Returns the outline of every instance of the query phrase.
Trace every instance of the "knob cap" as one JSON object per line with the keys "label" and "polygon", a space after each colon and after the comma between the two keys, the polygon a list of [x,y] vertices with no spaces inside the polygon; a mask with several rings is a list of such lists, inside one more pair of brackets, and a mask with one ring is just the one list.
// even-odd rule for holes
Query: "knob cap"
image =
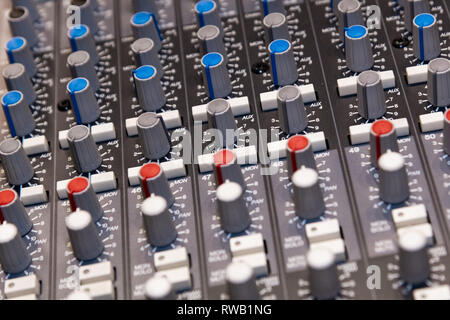
{"label": "knob cap", "polygon": [[67,59],[67,64],[71,72],[72,78],[86,78],[95,93],[101,87],[99,82],[94,64],[88,52],[83,50],[79,50],[70,54]]}
{"label": "knob cap", "polygon": [[207,54],[203,56],[201,62],[203,69],[203,80],[206,87],[208,96],[212,100],[218,98],[224,98],[228,96],[232,91],[232,87],[225,60],[222,54],[216,52],[212,52]]}
{"label": "knob cap", "polygon": [[212,0],[202,0],[197,2],[194,9],[197,17],[198,24],[200,28],[209,25],[213,25],[217,27],[222,31],[222,27],[220,15],[219,8],[216,2]]}
{"label": "knob cap", "polygon": [[345,30],[351,26],[356,25],[364,25],[364,20],[363,15],[361,9],[361,3],[357,0],[342,0],[337,6],[337,14],[339,23],[339,33],[342,41],[344,40]]}
{"label": "knob cap", "polygon": [[227,180],[217,188],[216,192],[218,208],[222,229],[229,233],[239,233],[245,231],[250,226],[251,222],[250,216],[243,196],[244,190],[238,183]]}
{"label": "knob cap", "polygon": [[160,31],[156,17],[152,12],[145,11],[141,11],[133,15],[131,19],[131,24],[135,40],[136,39],[145,38],[149,38],[153,40],[155,47],[158,52],[161,50],[163,37]]}
{"label": "knob cap", "polygon": [[144,65],[133,71],[133,76],[137,94],[141,108],[147,112],[152,112],[160,110],[166,103],[166,97],[157,70],[154,66]]}
{"label": "knob cap", "polygon": [[0,262],[5,273],[10,274],[17,274],[21,273],[26,270],[31,263],[32,259],[26,248],[26,246],[19,233],[17,227],[12,224],[8,223],[3,223],[0,227]]}
{"label": "knob cap", "polygon": [[24,65],[26,71],[29,77],[31,78],[37,74],[37,68],[34,59],[33,55],[26,39],[22,37],[14,37],[7,42],[6,47],[6,51],[10,64],[19,63]]}
{"label": "knob cap", "polygon": [[169,135],[165,125],[163,119],[155,113],[147,112],[138,117],[137,122],[138,133],[143,150],[143,153],[146,158],[150,160],[156,160],[160,159],[164,157],[170,152],[171,148],[171,143]]}
{"label": "knob cap", "polygon": [[76,168],[78,172],[83,173],[88,173],[93,171],[99,168],[102,162],[102,158],[100,154],[88,127],[81,125],[77,125],[79,126],[75,126],[69,130],[67,137],[68,142],[74,162]]}
{"label": "knob cap", "polygon": [[226,59],[227,55],[224,43],[223,36],[220,29],[213,25],[207,25],[200,28],[197,33],[197,36],[200,42],[200,48],[202,55],[205,55],[212,52],[216,52],[221,54]]}
{"label": "knob cap", "polygon": [[286,14],[286,11],[284,7],[283,0],[260,0],[260,6],[261,12],[263,16],[266,16],[272,13],[277,13]]}
{"label": "knob cap", "polygon": [[310,141],[307,137],[298,135],[290,138],[287,144],[287,160],[289,176],[290,177],[299,169],[303,167],[309,168],[317,170],[317,168],[313,150],[312,145]]}
{"label": "knob cap", "polygon": [[95,1],[89,0],[71,0],[71,5],[74,6],[79,7],[80,11],[81,24],[88,26],[92,33],[95,34],[99,31],[97,20],[94,14],[94,9],[95,9],[97,5]]}
{"label": "knob cap", "polygon": [[35,121],[30,108],[24,98],[23,94],[19,91],[11,91],[2,96],[1,100],[4,113],[10,129],[11,135],[14,137],[18,136],[21,137],[27,136],[33,132],[36,126]]}
{"label": "knob cap", "polygon": [[427,242],[426,238],[422,233],[415,231],[410,231],[399,236],[399,253],[400,273],[403,280],[409,284],[420,284],[426,281],[430,274],[430,268],[427,251]]}
{"label": "knob cap", "polygon": [[91,59],[94,64],[98,63],[100,59],[97,50],[95,42],[91,32],[88,26],[84,25],[76,25],[71,27],[68,31],[68,36],[71,46],[73,52],[81,50],[88,52]]}
{"label": "knob cap", "polygon": [[133,0],[133,4],[134,10],[135,12],[139,12],[144,11],[157,13],[157,8],[155,2],[152,0]]}
{"label": "knob cap", "polygon": [[0,221],[2,224],[5,220],[9,223],[14,224],[18,230],[19,236],[24,236],[29,233],[33,226],[33,225],[23,204],[20,200],[19,196],[15,190],[11,189],[8,189],[0,191]]}
{"label": "knob cap", "polygon": [[36,29],[33,25],[33,21],[29,11],[26,7],[18,6],[19,7],[14,7],[10,10],[9,10],[7,18],[8,20],[12,35],[16,37],[20,36],[26,39],[30,47],[37,45],[39,41],[39,39],[36,33]]}
{"label": "knob cap", "polygon": [[12,185],[22,185],[28,182],[33,178],[34,174],[34,170],[31,164],[29,159],[24,150],[21,143],[15,139],[7,139],[0,142],[0,159],[4,168],[8,182]]}
{"label": "knob cap", "polygon": [[220,186],[228,180],[239,184],[244,191],[246,187],[240,164],[237,163],[237,157],[232,151],[228,150],[222,150],[217,152],[214,156],[214,174],[216,178],[216,186]]}
{"label": "knob cap", "polygon": [[263,22],[265,33],[266,40],[269,44],[276,40],[283,39],[291,42],[291,37],[289,31],[287,19],[285,15],[281,13],[275,12],[271,13],[264,17]]}
{"label": "knob cap", "polygon": [[307,128],[308,122],[308,118],[302,96],[299,88],[295,86],[287,86],[280,89],[277,96],[278,112],[279,119],[281,128],[285,133],[290,134],[295,134],[299,133],[303,131]]}
{"label": "knob cap", "polygon": [[71,209],[74,212],[78,210],[82,210],[86,211],[90,213],[94,222],[97,222],[103,215],[103,210],[98,199],[96,194],[89,180],[85,177],[78,177],[73,179],[68,183],[67,188],[67,192],[70,203]]}
{"label": "knob cap", "polygon": [[230,298],[230,300],[259,300],[260,296],[255,277],[253,269],[248,265],[244,263],[237,262],[233,262],[227,266],[226,271],[226,281]]}
{"label": "knob cap", "polygon": [[37,97],[37,95],[32,83],[26,71],[25,66],[19,63],[15,63],[7,66],[3,69],[2,75],[5,80],[7,88],[10,92],[15,90],[19,91],[23,94],[28,105],[32,105],[35,101]]}
{"label": "knob cap", "polygon": [[146,232],[148,242],[153,246],[160,247],[164,247],[170,245],[177,237],[177,233],[172,216],[168,209],[167,202],[163,197],[152,194],[152,195],[145,200],[144,201],[141,206],[143,221]]}
{"label": "knob cap", "polygon": [[370,132],[370,148],[371,162],[374,167],[378,168],[378,162],[380,157],[389,150],[393,152],[398,152],[399,150],[396,130],[392,122],[388,120],[382,120],[377,121],[372,124]]}
{"label": "knob cap", "polygon": [[326,300],[335,298],[339,294],[340,288],[340,282],[335,261],[335,257],[333,253],[326,249],[319,248],[315,249],[311,249],[306,256],[309,274],[309,280],[311,295],[315,298],[321,300]]}
{"label": "knob cap", "polygon": [[65,221],[70,241],[75,257],[79,260],[92,260],[98,257],[104,251],[104,246],[99,236],[99,233],[94,223],[91,215],[89,212],[82,210],[77,210],[66,217]]}
{"label": "knob cap", "polygon": [[345,42],[346,62],[349,69],[354,72],[360,72],[371,69],[374,64],[374,61],[371,43],[368,34],[368,29],[361,25],[353,25],[346,30],[345,37]]}
{"label": "knob cap", "polygon": [[403,156],[400,153],[388,151],[380,157],[378,163],[380,179],[379,190],[381,200],[391,204],[397,204],[406,201],[409,197],[409,184]]}
{"label": "knob cap", "polygon": [[292,46],[290,42],[284,39],[278,39],[270,43],[269,48],[270,59],[271,65],[272,79],[275,86],[282,86],[294,84],[298,78],[297,64],[295,60],[293,51]]}
{"label": "knob cap", "polygon": [[161,63],[158,53],[158,51],[153,40],[149,38],[141,38],[134,41],[131,45],[131,49],[133,53],[134,58],[138,67],[149,65],[155,67],[158,75],[161,80],[164,74],[164,70]]}
{"label": "knob cap", "polygon": [[68,83],[67,88],[72,103],[72,107],[78,124],[87,124],[95,122],[101,115],[101,111],[98,105],[97,99],[95,95],[94,90],[91,85],[87,78],[75,78]]}
{"label": "knob cap", "polygon": [[319,176],[316,170],[309,168],[303,166],[293,174],[292,179],[294,191],[294,202],[297,216],[302,219],[306,219],[307,220],[319,218],[325,211],[325,206],[322,191],[319,184]]}
{"label": "knob cap", "polygon": [[342,0],[330,0],[330,7],[335,15],[338,15],[338,6],[341,1],[344,1]]}
{"label": "knob cap", "polygon": [[156,274],[146,281],[145,288],[145,296],[147,300],[176,300],[176,296],[171,283],[167,278]]}
{"label": "knob cap", "polygon": [[450,155],[450,110],[447,110],[445,114],[444,123],[444,152],[448,155]]}
{"label": "knob cap", "polygon": [[413,21],[416,16],[423,13],[429,13],[430,11],[429,1],[427,0],[404,0],[404,21],[406,29],[410,32],[412,32],[413,26]]}
{"label": "knob cap", "polygon": [[386,112],[386,99],[382,82],[381,77],[378,72],[372,71],[365,71],[360,74],[357,79],[357,89],[358,107],[358,111],[361,116],[366,119],[376,119],[383,116]]}
{"label": "knob cap", "polygon": [[148,163],[141,168],[139,173],[139,177],[142,187],[144,195],[147,198],[154,194],[154,195],[163,197],[166,200],[168,207],[171,207],[175,201],[175,199],[173,195],[167,178],[163,170],[159,164],[155,163]]}
{"label": "knob cap", "polygon": [[437,58],[428,63],[428,90],[427,95],[429,100],[431,104],[437,107],[445,107],[450,105],[450,60],[443,58]]}
{"label": "knob cap", "polygon": [[436,19],[432,14],[425,13],[416,16],[413,21],[413,25],[414,53],[415,57],[423,61],[429,61],[439,56],[441,52],[440,43],[440,39],[439,28]]}
{"label": "knob cap", "polygon": [[[221,133],[222,137],[222,146],[230,148],[234,147],[235,139],[235,133],[237,129],[236,123],[232,112],[231,107],[228,101],[223,99],[215,99],[207,104],[207,116],[210,129],[211,128],[217,129]],[[216,139],[220,139],[217,136]]]}
{"label": "knob cap", "polygon": [[34,0],[11,0],[13,8],[14,7],[26,7],[28,10],[31,17],[32,21],[35,21],[39,19],[40,17]]}

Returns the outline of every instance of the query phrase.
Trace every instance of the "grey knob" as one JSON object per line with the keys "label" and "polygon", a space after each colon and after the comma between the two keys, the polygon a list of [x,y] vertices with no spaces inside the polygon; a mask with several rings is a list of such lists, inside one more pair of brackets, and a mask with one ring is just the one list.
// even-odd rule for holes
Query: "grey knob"
{"label": "grey knob", "polygon": [[219,8],[216,2],[212,0],[199,0],[195,5],[194,10],[196,14],[198,24],[200,28],[209,25],[213,25],[217,27],[222,31],[222,27],[220,15]]}
{"label": "grey knob", "polygon": [[216,186],[220,186],[228,180],[239,184],[244,191],[246,187],[240,164],[238,163],[236,155],[230,150],[222,150],[217,152],[214,156],[214,173],[216,180]]}
{"label": "grey knob", "polygon": [[32,19],[32,21],[35,21],[39,19],[40,17],[35,1],[36,0],[11,0],[13,8],[14,7],[25,7],[27,8]]}
{"label": "grey knob", "polygon": [[134,10],[135,12],[139,12],[143,11],[152,12],[156,14],[157,12],[157,8],[154,0],[133,0],[133,4]]}
{"label": "grey knob", "polygon": [[6,46],[6,50],[10,64],[19,63],[24,65],[26,71],[29,77],[31,78],[37,74],[37,68],[34,59],[33,55],[26,39],[22,37],[14,37],[7,42]]}
{"label": "grey knob", "polygon": [[423,13],[415,17],[413,21],[413,37],[414,53],[415,57],[423,61],[429,61],[439,56],[441,52],[440,41],[440,36],[439,27],[437,23],[436,18],[431,14],[427,13]]}
{"label": "grey knob", "polygon": [[82,210],[78,210],[68,215],[65,219],[66,226],[74,255],[79,260],[93,260],[102,254],[104,247],[102,240],[100,238],[97,228],[94,223],[91,215],[89,212]]}
{"label": "grey knob", "polygon": [[70,4],[73,6],[79,7],[80,11],[81,24],[88,26],[92,33],[92,34],[96,34],[99,30],[97,20],[94,14],[94,11],[97,5],[96,1],[88,0],[71,0]]}
{"label": "grey knob", "polygon": [[226,269],[226,281],[230,298],[230,300],[260,300],[260,294],[256,282],[255,276],[252,267],[244,263],[238,262],[233,262],[228,265]]}
{"label": "grey knob", "polygon": [[164,74],[164,70],[161,63],[158,53],[158,51],[155,45],[153,40],[149,38],[141,38],[134,41],[131,45],[131,49],[133,53],[134,58],[138,67],[149,65],[155,67],[158,75],[161,80]]}
{"label": "grey knob", "polygon": [[19,233],[17,227],[12,224],[8,223],[3,223],[0,227],[0,262],[2,266],[3,271],[8,274],[17,274],[21,273],[26,270],[31,263],[32,259],[26,248],[26,246]]}
{"label": "grey knob", "polygon": [[67,92],[69,93],[75,117],[78,124],[89,124],[95,122],[101,116],[101,111],[99,106],[95,95],[94,90],[87,78],[75,78],[68,83],[67,88]]}
{"label": "grey knob", "polygon": [[145,298],[148,300],[176,300],[176,296],[171,283],[166,277],[156,274],[149,279],[145,284]]}
{"label": "grey knob", "polygon": [[393,123],[391,121],[382,119],[377,121],[372,124],[370,132],[370,148],[371,162],[374,167],[378,168],[378,161],[381,156],[389,150],[394,152],[398,152],[399,150],[396,130]]}
{"label": "grey knob", "polygon": [[137,124],[138,132],[140,140],[142,146],[142,150],[145,157],[150,160],[156,160],[160,159],[164,157],[170,152],[171,148],[171,143],[169,135],[166,127],[162,118],[154,113],[148,112],[139,116],[137,120]]}
{"label": "grey knob", "polygon": [[279,13],[286,14],[286,11],[284,7],[283,0],[259,0],[261,13],[264,17],[272,13]]}
{"label": "grey knob", "polygon": [[98,63],[100,59],[97,50],[96,44],[90,29],[87,25],[73,25],[68,31],[68,38],[70,42],[73,53],[74,52],[81,50],[88,52],[91,59],[94,65]]}
{"label": "grey knob", "polygon": [[307,255],[307,260],[310,290],[311,294],[315,299],[326,300],[334,299],[339,294],[340,288],[340,282],[335,261],[335,257],[333,253],[326,249],[319,248],[315,249],[311,249]]}
{"label": "grey knob", "polygon": [[400,274],[402,279],[409,284],[415,285],[424,283],[428,278],[430,274],[430,268],[427,250],[427,242],[426,238],[422,233],[415,231],[409,231],[399,236],[399,252]]}
{"label": "grey knob", "polygon": [[305,219],[307,220],[319,218],[325,211],[325,206],[322,191],[319,184],[319,176],[316,170],[309,168],[303,166],[293,174],[292,179],[294,194],[294,200],[296,215],[301,219]]}
{"label": "grey knob", "polygon": [[4,113],[12,136],[24,137],[32,133],[36,126],[35,121],[33,115],[29,106],[24,98],[23,94],[19,91],[11,91],[2,96],[1,100]]}
{"label": "grey knob", "polygon": [[289,138],[287,145],[287,160],[289,176],[290,177],[299,169],[303,167],[309,168],[317,170],[315,158],[311,142],[307,137],[299,135]]}
{"label": "grey knob", "polygon": [[93,62],[88,52],[83,50],[79,50],[72,53],[68,56],[67,60],[67,64],[71,72],[72,78],[86,78],[88,81],[94,92],[98,91],[100,85],[96,70]]}
{"label": "grey knob", "polygon": [[90,132],[89,128],[83,125],[79,125],[71,128],[67,134],[67,138],[69,146],[75,166],[78,172],[82,173],[86,173],[91,172],[99,168],[102,162],[102,158],[99,152],[96,144]]}
{"label": "grey knob", "polygon": [[303,100],[300,89],[296,86],[285,86],[278,91],[277,99],[279,120],[282,131],[288,134],[295,134],[299,133],[303,131],[307,128],[308,122],[308,118]]}
{"label": "grey knob", "polygon": [[275,12],[271,13],[264,17],[263,22],[265,33],[266,41],[268,44],[276,40],[283,39],[291,42],[291,37],[289,31],[287,19],[285,15],[281,13]]}
{"label": "grey knob", "polygon": [[227,56],[227,54],[224,43],[223,36],[220,29],[216,26],[212,25],[207,25],[200,28],[197,33],[197,36],[200,42],[200,48],[202,55],[205,55],[212,52],[216,52],[221,54],[225,59]]}
{"label": "grey knob", "polygon": [[249,212],[244,199],[244,190],[238,183],[227,180],[217,188],[216,192],[218,209],[222,229],[229,233],[239,233],[245,231],[250,226],[251,222]]}
{"label": "grey knob", "polygon": [[360,72],[371,69],[374,64],[373,52],[367,28],[361,25],[353,25],[346,30],[345,37],[345,46],[346,60],[347,66],[351,71],[356,72]]}
{"label": "grey knob", "polygon": [[29,76],[26,71],[25,66],[19,63],[15,63],[6,66],[3,70],[2,75],[5,80],[7,88],[10,92],[15,90],[19,91],[23,94],[28,105],[32,105],[35,101],[37,97],[37,95]]}
{"label": "grey knob", "polygon": [[7,139],[0,142],[0,159],[4,168],[8,182],[12,185],[22,185],[28,182],[33,178],[34,174],[34,170],[27,155],[24,150],[21,143],[15,139]]}
{"label": "grey knob", "polygon": [[203,80],[206,87],[208,96],[212,100],[218,98],[224,98],[231,94],[232,88],[230,77],[227,69],[226,62],[223,55],[214,51],[203,56],[201,62],[203,69]]}
{"label": "grey knob", "polygon": [[404,0],[404,21],[406,29],[410,32],[412,32],[413,26],[413,21],[416,16],[423,13],[429,13],[430,9],[429,0]]}
{"label": "grey knob", "polygon": [[22,37],[26,39],[30,47],[37,45],[39,41],[36,30],[33,25],[33,21],[29,11],[26,7],[18,6],[13,8],[9,10],[7,18],[8,20],[12,35],[16,37],[18,36]]}
{"label": "grey knob", "polygon": [[445,114],[444,123],[444,138],[443,142],[444,146],[444,152],[448,155],[450,155],[450,110],[447,110]]}
{"label": "grey knob", "polygon": [[298,77],[297,64],[294,55],[291,43],[284,39],[278,39],[270,43],[268,48],[270,56],[271,71],[272,77],[273,82],[275,86],[284,86],[293,84],[297,81]]}
{"label": "grey knob", "polygon": [[428,89],[427,96],[429,101],[433,106],[440,107],[445,107],[450,105],[450,60],[443,58],[437,58],[429,62],[428,67],[428,78],[427,83]]}
{"label": "grey knob", "polygon": [[160,247],[164,247],[170,245],[177,237],[177,233],[172,216],[168,209],[167,202],[163,197],[152,194],[152,195],[145,200],[144,201],[141,206],[141,211],[148,242],[153,246]]}
{"label": "grey knob", "polygon": [[160,110],[166,103],[166,97],[157,70],[154,66],[144,65],[133,71],[133,77],[139,103],[142,109],[147,112],[152,112]]}
{"label": "grey knob", "polygon": [[153,12],[141,11],[133,15],[131,19],[131,24],[135,40],[136,39],[145,38],[149,38],[153,40],[155,47],[158,52],[161,50],[163,37],[159,28],[156,16]]}
{"label": "grey knob", "polygon": [[98,199],[96,194],[89,180],[85,177],[78,177],[71,180],[68,184],[66,189],[72,211],[83,210],[89,212],[92,217],[93,221],[96,222],[103,216],[103,210]]}
{"label": "grey knob", "polygon": [[341,1],[344,1],[342,0],[330,0],[330,7],[336,16],[337,14],[338,16],[338,6]]}
{"label": "grey knob", "polygon": [[33,224],[30,219],[26,210],[17,193],[14,189],[8,189],[0,191],[0,208],[1,224],[5,221],[9,223],[14,224],[18,230],[19,235],[23,237],[24,236],[29,233],[33,226]]}
{"label": "grey knob", "polygon": [[[236,139],[235,134],[237,128],[233,113],[230,105],[228,101],[223,99],[215,99],[207,104],[207,116],[210,129],[215,129],[221,134],[222,138],[222,147],[232,148],[234,145]],[[220,139],[217,136],[216,139]]]}
{"label": "grey knob", "polygon": [[175,199],[173,195],[167,178],[163,170],[159,164],[155,163],[149,163],[141,167],[139,174],[139,177],[143,191],[144,196],[147,198],[154,194],[154,195],[163,197],[166,201],[168,207],[171,207],[175,201]]}
{"label": "grey knob", "polygon": [[345,30],[351,26],[356,25],[364,25],[364,20],[361,8],[361,3],[357,0],[342,0],[337,7],[337,12],[339,28],[339,33],[342,41],[344,40]]}
{"label": "grey knob", "polygon": [[380,180],[379,185],[380,199],[388,203],[393,204],[400,203],[406,201],[409,197],[409,183],[407,173],[405,166],[405,161],[402,155],[400,153],[388,151],[380,157],[378,163]]}
{"label": "grey knob", "polygon": [[374,71],[365,71],[360,74],[357,79],[357,89],[358,107],[358,111],[361,116],[366,119],[376,119],[383,116],[386,112],[387,107],[386,104],[386,99],[382,82],[381,77],[379,73]]}

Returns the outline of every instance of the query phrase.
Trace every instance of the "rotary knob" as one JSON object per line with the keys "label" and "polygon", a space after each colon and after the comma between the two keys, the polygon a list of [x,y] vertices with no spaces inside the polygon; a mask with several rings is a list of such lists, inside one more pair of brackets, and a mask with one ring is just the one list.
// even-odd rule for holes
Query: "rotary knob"
{"label": "rotary knob", "polygon": [[0,191],[0,221],[2,224],[5,220],[9,223],[14,224],[18,230],[19,235],[23,237],[24,236],[29,233],[33,226],[33,225],[23,204],[20,200],[19,196],[14,189],[8,189]]}
{"label": "rotary knob", "polygon": [[202,57],[201,62],[203,69],[203,80],[207,90],[207,93],[210,99],[213,100],[217,98],[224,98],[228,96],[232,91],[232,87],[229,74],[227,69],[226,62],[223,55],[217,52],[212,52],[207,54]]}
{"label": "rotary knob", "polygon": [[101,111],[99,106],[95,95],[94,90],[87,78],[75,78],[68,83],[67,88],[67,92],[69,93],[74,113],[78,124],[87,124],[95,122],[101,115]]}
{"label": "rotary knob", "polygon": [[160,110],[166,103],[166,97],[157,70],[154,66],[144,65],[133,71],[133,76],[137,94],[141,108],[147,112],[152,112]]}
{"label": "rotary knob", "polygon": [[450,110],[447,110],[445,114],[444,123],[444,143],[443,141],[444,147],[444,152],[448,155],[450,155]]}
{"label": "rotary knob", "polygon": [[402,279],[409,284],[416,285],[424,283],[428,278],[430,274],[430,268],[427,251],[427,242],[426,238],[422,233],[415,231],[408,231],[400,236],[398,241],[399,243],[399,252],[400,274]]}
{"label": "rotary knob", "polygon": [[96,144],[88,127],[82,125],[78,125],[73,127],[68,131],[67,138],[69,146],[75,166],[78,172],[83,173],[88,173],[93,171],[99,168],[102,162],[102,158],[99,152]]}
{"label": "rotary knob", "polygon": [[413,28],[413,21],[415,17],[423,13],[429,13],[430,11],[429,0],[404,0],[404,21],[406,29],[410,32],[412,32]]}
{"label": "rotary knob", "polygon": [[67,60],[67,64],[71,72],[72,78],[86,78],[95,93],[101,87],[99,82],[94,64],[88,52],[83,50],[79,50],[72,53],[68,56]]}
{"label": "rotary knob", "polygon": [[416,16],[413,21],[413,25],[414,53],[415,57],[423,61],[429,61],[439,56],[441,52],[440,43],[440,39],[439,28],[436,19],[433,15],[428,13],[424,13]]}
{"label": "rotary knob", "polygon": [[232,112],[231,107],[228,101],[223,99],[215,99],[207,104],[207,115],[209,127],[217,130],[221,135],[221,140],[219,141],[220,137],[216,137],[217,142],[222,142],[221,143],[223,147],[232,148],[234,145],[236,137],[235,134],[237,128],[234,116]]}
{"label": "rotary knob", "polygon": [[26,7],[28,10],[31,17],[32,21],[35,21],[39,19],[40,17],[36,4],[34,0],[12,0],[12,6],[15,7]]}
{"label": "rotary knob", "polygon": [[284,39],[278,39],[270,43],[269,48],[271,67],[272,79],[275,86],[282,86],[294,84],[298,79],[297,63],[296,63],[291,43]]}
{"label": "rotary knob", "polygon": [[330,7],[332,11],[333,11],[336,16],[338,11],[338,6],[341,1],[344,1],[342,0],[330,0]]}
{"label": "rotary knob", "polygon": [[266,16],[272,13],[277,13],[286,14],[286,11],[284,7],[283,0],[259,0],[260,2],[260,6],[261,12],[263,16]]}
{"label": "rotary knob", "polygon": [[287,145],[287,160],[289,176],[290,177],[300,168],[304,167],[313,169],[317,170],[314,154],[310,140],[304,136],[299,135],[289,138]]}
{"label": "rotary knob", "polygon": [[88,26],[92,33],[95,34],[99,31],[97,20],[94,14],[94,11],[96,7],[97,6],[96,1],[88,0],[71,0],[70,4],[79,8],[80,12],[81,24]]}
{"label": "rotary knob", "polygon": [[201,0],[196,3],[194,9],[197,17],[197,21],[200,28],[209,25],[213,25],[217,27],[222,31],[222,25],[220,15],[219,8],[216,2],[212,0]]}
{"label": "rotary knob", "polygon": [[371,69],[374,64],[374,60],[371,43],[368,34],[368,29],[361,25],[354,25],[346,29],[345,38],[345,46],[346,60],[347,66],[351,71],[356,72],[360,72]]}
{"label": "rotary knob", "polygon": [[163,38],[160,30],[158,24],[155,14],[152,12],[145,11],[141,11],[133,15],[131,19],[131,24],[135,40],[136,39],[145,38],[149,38],[153,40],[155,47],[158,52],[162,49],[162,42]]}
{"label": "rotary knob", "polygon": [[245,231],[250,226],[251,222],[250,216],[243,196],[244,194],[244,190],[238,183],[229,181],[227,180],[216,189],[218,212],[219,212],[222,229],[229,233],[239,233]]}
{"label": "rotary knob", "polygon": [[171,283],[167,278],[156,274],[150,278],[145,284],[145,298],[148,300],[176,300],[176,296]]}
{"label": "rotary knob", "polygon": [[173,195],[167,178],[163,170],[159,164],[155,163],[149,163],[141,167],[139,173],[139,177],[145,198],[149,198],[152,194],[163,197],[166,201],[168,207],[171,207],[175,201],[175,199]]}
{"label": "rotary knob", "polygon": [[8,223],[3,223],[0,227],[0,262],[5,273],[10,274],[18,274],[26,270],[31,263],[32,259],[26,248],[26,246],[19,233],[17,227],[12,224]]}
{"label": "rotary knob", "polygon": [[135,12],[139,12],[144,11],[156,13],[157,12],[157,8],[154,0],[133,0],[133,7]]}
{"label": "rotary knob", "polygon": [[33,115],[29,106],[25,100],[23,94],[19,91],[11,91],[2,96],[1,101],[5,116],[12,136],[24,137],[32,133],[36,126],[35,121]]}
{"label": "rotary knob", "polygon": [[297,134],[303,131],[307,128],[308,122],[308,118],[302,96],[300,90],[297,86],[285,86],[279,90],[277,95],[278,113],[281,130],[289,135],[293,134]]}
{"label": "rotary knob", "polygon": [[26,7],[22,6],[14,7],[8,12],[7,17],[11,31],[12,35],[16,37],[20,36],[26,39],[30,47],[37,45],[39,41],[39,39],[36,33],[36,30],[33,25],[33,21],[29,11]]}
{"label": "rotary knob", "polygon": [[214,173],[216,180],[216,186],[220,186],[228,180],[239,184],[244,191],[246,187],[240,164],[238,164],[236,155],[232,151],[228,150],[222,150],[217,152],[214,156]]}
{"label": "rotary knob", "polygon": [[226,271],[226,281],[230,298],[230,300],[259,300],[260,296],[255,277],[253,269],[248,265],[244,263],[238,262],[232,262],[227,266]]}
{"label": "rotary knob", "polygon": [[12,185],[22,185],[28,182],[33,178],[34,174],[34,170],[29,159],[24,150],[21,143],[15,139],[7,139],[0,142],[0,159],[4,168],[8,182]]}
{"label": "rotary knob", "polygon": [[170,152],[171,148],[171,143],[169,135],[165,125],[163,119],[155,113],[148,112],[139,116],[137,120],[137,124],[138,132],[140,140],[142,146],[142,150],[145,157],[150,160],[156,160],[160,159],[164,157]]}
{"label": "rotary knob", "polygon": [[433,106],[440,107],[445,107],[450,105],[450,60],[443,58],[436,58],[428,63],[428,78],[427,82],[428,88],[427,96],[429,101]]}
{"label": "rotary knob", "polygon": [[90,213],[94,222],[97,222],[103,215],[103,210],[98,199],[96,194],[89,180],[85,177],[78,177],[71,180],[68,184],[66,189],[72,211],[82,210],[86,211]]}
{"label": "rotary knob", "polygon": [[318,218],[325,212],[325,206],[322,191],[319,184],[319,176],[316,170],[303,166],[293,174],[292,179],[294,194],[294,202],[296,214],[299,218],[309,220]]}
{"label": "rotary knob", "polygon": [[203,56],[209,53],[216,52],[221,54],[225,59],[227,56],[226,50],[225,48],[223,36],[220,29],[216,26],[212,25],[207,25],[200,28],[197,33],[197,36],[200,42],[200,49]]}
{"label": "rotary knob", "polygon": [[391,121],[382,119],[377,121],[372,124],[370,132],[370,148],[371,162],[374,167],[378,167],[378,162],[380,157],[389,150],[394,152],[398,152],[399,150],[397,139],[397,134],[394,125]]}
{"label": "rotary knob", "polygon": [[164,76],[164,70],[161,63],[158,53],[158,51],[153,40],[149,38],[141,38],[134,41],[131,45],[131,49],[133,53],[134,58],[138,67],[145,66],[154,66],[160,79]]}
{"label": "rotary knob", "polygon": [[389,150],[381,156],[378,161],[379,174],[380,178],[379,186],[380,198],[387,203],[396,204],[406,201],[409,197],[409,184],[404,158],[400,153]]}
{"label": "rotary knob", "polygon": [[78,260],[93,260],[102,254],[104,247],[98,231],[89,212],[82,210],[78,210],[66,216],[65,222],[74,255]]}
{"label": "rotary knob", "polygon": [[170,245],[177,237],[177,233],[172,216],[168,208],[167,202],[163,197],[152,194],[141,204],[141,209],[145,231],[147,236],[147,240],[152,246],[163,247]]}
{"label": "rotary knob", "polygon": [[88,52],[91,59],[94,64],[98,63],[100,59],[97,50],[95,42],[90,29],[87,25],[73,25],[68,31],[68,36],[71,46],[73,52],[81,50]]}
{"label": "rotary knob", "polygon": [[342,0],[337,6],[337,14],[339,23],[339,33],[342,41],[344,38],[346,29],[354,25],[364,25],[364,20],[363,15],[361,9],[361,3],[357,0]]}
{"label": "rotary knob", "polygon": [[360,74],[357,79],[357,89],[358,107],[358,111],[361,116],[366,119],[376,119],[383,116],[386,112],[387,107],[385,95],[381,77],[378,72],[372,71],[365,71]]}
{"label": "rotary knob", "polygon": [[281,13],[275,12],[271,13],[264,17],[263,22],[265,33],[267,43],[270,43],[276,40],[283,39],[289,41],[291,41],[288,25],[287,19],[285,15]]}
{"label": "rotary knob", "polygon": [[335,257],[333,253],[326,249],[319,248],[315,249],[311,249],[306,256],[309,274],[310,293],[315,299],[324,300],[328,300],[336,298],[340,290],[340,282],[335,261]]}
{"label": "rotary knob", "polygon": [[35,101],[37,97],[37,95],[32,83],[26,71],[25,66],[19,63],[15,63],[6,66],[3,70],[2,75],[5,80],[8,90],[13,91],[20,91],[23,95],[28,105],[32,105]]}
{"label": "rotary knob", "polygon": [[31,78],[35,76],[37,72],[37,68],[34,59],[33,55],[26,39],[22,37],[14,37],[7,42],[6,47],[6,51],[8,58],[10,64],[19,63],[23,65],[29,77]]}

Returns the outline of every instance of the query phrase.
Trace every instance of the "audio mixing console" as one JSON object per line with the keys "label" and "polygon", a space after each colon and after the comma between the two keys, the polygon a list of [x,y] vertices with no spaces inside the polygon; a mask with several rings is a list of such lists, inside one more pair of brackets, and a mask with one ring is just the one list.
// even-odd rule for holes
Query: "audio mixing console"
{"label": "audio mixing console", "polygon": [[447,0],[1,0],[0,5],[0,247],[0,300],[161,300],[180,299],[184,300],[409,299],[421,300],[450,299],[450,5]]}

